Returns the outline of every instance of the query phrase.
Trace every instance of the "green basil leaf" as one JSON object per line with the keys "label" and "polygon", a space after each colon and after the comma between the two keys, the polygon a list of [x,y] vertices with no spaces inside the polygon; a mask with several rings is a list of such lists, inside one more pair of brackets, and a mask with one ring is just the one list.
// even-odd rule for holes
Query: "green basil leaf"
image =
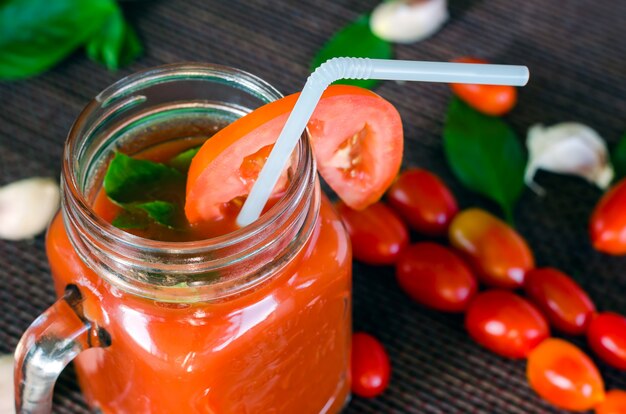
{"label": "green basil leaf", "polygon": [[141,216],[132,213],[126,210],[120,212],[117,217],[113,220],[111,224],[116,227],[122,229],[145,229],[148,225],[145,215]]}
{"label": "green basil leaf", "polygon": [[[323,47],[314,58],[311,66],[311,70],[315,69],[323,63],[328,60],[335,57],[359,57],[385,59],[392,57],[392,47],[390,42],[380,39],[371,32],[369,24],[369,16],[363,15],[353,22],[336,33]],[[355,85],[366,88],[372,88],[380,82],[376,80],[341,80],[334,83]]]}
{"label": "green basil leaf", "polygon": [[0,5],[0,79],[16,79],[36,75],[48,69],[67,56],[100,30],[109,17],[119,9],[114,0],[1,0]]}
{"label": "green basil leaf", "polygon": [[455,97],[449,106],[446,123],[444,129],[444,149],[449,164],[455,174],[464,185],[470,189],[496,201],[502,208],[508,220],[512,222],[513,208],[524,187],[524,173],[526,162],[526,156],[521,143],[512,129],[502,119],[481,114],[460,100]]}
{"label": "green basil leaf", "polygon": [[136,33],[132,27],[126,22],[119,7],[116,12],[111,14],[101,30],[89,40],[85,47],[88,57],[94,61],[102,64],[110,70],[116,70],[124,66],[129,64],[142,53],[143,48]]}
{"label": "green basil leaf", "polygon": [[172,203],[157,200],[133,205],[137,208],[146,212],[149,217],[157,223],[170,228],[175,228],[175,218],[176,206]]}
{"label": "green basil leaf", "polygon": [[180,153],[175,156],[168,161],[169,165],[186,174],[193,158],[198,152],[200,150],[200,146],[191,148]]}
{"label": "green basil leaf", "polygon": [[180,172],[175,169],[162,164],[146,160],[135,159],[117,151],[114,157],[110,163],[104,179],[104,186],[107,196],[113,201],[122,205],[126,203],[140,201],[148,201],[154,199],[153,193],[158,187],[166,182],[174,180],[179,180],[184,181],[184,177]]}
{"label": "green basil leaf", "polygon": [[626,176],[626,133],[625,133],[615,148],[612,154],[611,159],[615,174],[614,181],[615,183]]}

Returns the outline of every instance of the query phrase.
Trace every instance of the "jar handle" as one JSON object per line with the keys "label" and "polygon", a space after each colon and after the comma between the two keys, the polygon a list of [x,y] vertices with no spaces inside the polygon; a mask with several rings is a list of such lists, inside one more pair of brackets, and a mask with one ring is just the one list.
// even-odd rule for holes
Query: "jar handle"
{"label": "jar handle", "polygon": [[110,345],[110,338],[107,332],[103,329],[94,330],[92,324],[84,317],[81,306],[83,298],[77,286],[73,285],[68,285],[63,296],[32,323],[23,335],[17,346],[15,354],[14,379],[15,391],[15,406],[17,414],[50,414],[52,407],[52,398],[55,382],[62,371],[81,351],[93,347],[104,347]]}

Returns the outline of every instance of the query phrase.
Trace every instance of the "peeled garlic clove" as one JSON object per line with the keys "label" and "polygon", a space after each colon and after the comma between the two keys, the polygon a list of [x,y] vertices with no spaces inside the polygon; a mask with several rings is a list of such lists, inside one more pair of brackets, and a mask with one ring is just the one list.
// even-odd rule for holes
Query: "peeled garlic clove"
{"label": "peeled garlic clove", "polygon": [[0,188],[0,239],[17,240],[31,238],[44,231],[58,209],[60,201],[60,192],[59,187],[53,179],[36,177],[17,181]]}
{"label": "peeled garlic clove", "polygon": [[529,152],[529,161],[526,168],[525,181],[529,187],[541,190],[533,180],[534,175],[538,169],[559,173],[578,175],[604,189],[608,187],[614,175],[613,169],[610,163],[608,150],[605,142],[596,131],[585,125],[573,122],[565,122],[549,127],[545,127],[540,124],[534,125],[529,129],[527,137],[527,145]]}
{"label": "peeled garlic clove", "polygon": [[0,414],[15,414],[14,403],[13,369],[14,360],[12,355],[0,355]]}
{"label": "peeled garlic clove", "polygon": [[372,13],[370,20],[370,28],[375,35],[385,40],[398,43],[410,43],[422,40],[434,34],[448,20],[447,0],[399,0],[395,1],[384,2],[377,6]]}

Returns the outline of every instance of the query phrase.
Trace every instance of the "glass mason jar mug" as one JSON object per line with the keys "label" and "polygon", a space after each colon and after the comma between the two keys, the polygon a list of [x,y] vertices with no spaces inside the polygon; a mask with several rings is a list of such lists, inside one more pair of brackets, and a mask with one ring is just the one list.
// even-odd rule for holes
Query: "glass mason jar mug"
{"label": "glass mason jar mug", "polygon": [[153,145],[174,140],[201,139],[254,108],[281,97],[273,87],[248,73],[225,67],[196,64],[169,65],[130,76],[107,88],[85,108],[70,131],[64,153],[62,177],[62,209],[48,229],[46,247],[56,291],[60,299],[32,323],[17,346],[15,374],[17,413],[50,413],[54,382],[63,368],[73,359],[82,391],[89,405],[103,413],[337,413],[349,398],[349,350],[351,335],[351,253],[349,241],[327,198],[321,193],[307,134],[303,135],[293,156],[291,182],[284,196],[252,225],[216,238],[189,242],[163,242],[138,237],[115,228],[91,209],[101,189],[106,166],[116,149],[131,155]]}

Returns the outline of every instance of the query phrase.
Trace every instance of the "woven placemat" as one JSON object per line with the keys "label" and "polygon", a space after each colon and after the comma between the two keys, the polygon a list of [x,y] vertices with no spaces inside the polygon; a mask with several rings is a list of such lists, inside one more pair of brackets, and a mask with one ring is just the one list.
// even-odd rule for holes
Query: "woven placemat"
{"label": "woven placemat", "polygon": [[[128,73],[159,64],[190,60],[227,64],[255,73],[287,93],[300,89],[307,75],[309,60],[335,30],[375,6],[377,1],[328,0],[313,2],[170,0],[123,3],[146,46],[146,55],[129,68],[112,75],[78,53],[47,74],[27,81],[0,84],[0,185],[32,175],[59,176],[62,145],[73,120],[87,101],[109,84]],[[626,42],[626,1],[590,0],[561,2],[540,0],[517,2],[508,0],[450,1],[451,18],[442,31],[423,43],[396,47],[397,59],[447,60],[460,55],[478,55],[493,61],[529,65],[532,82],[520,91],[519,106],[507,117],[521,137],[531,124],[573,120],[589,124],[613,145],[626,128]],[[398,288],[391,268],[354,265],[354,328],[374,333],[389,350],[394,370],[390,387],[381,397],[371,400],[353,398],[347,413],[560,413],[542,401],[529,389],[524,376],[525,363],[506,360],[481,349],[465,334],[461,317],[428,311],[413,303]],[[587,218],[601,192],[580,179],[541,173],[537,179],[548,191],[544,198],[526,191],[517,209],[517,226],[535,251],[538,265],[555,266],[576,277],[601,308],[626,313],[626,259],[603,256],[591,248],[586,231]],[[462,188],[452,175],[444,159],[440,140],[444,113],[451,93],[444,84],[400,84],[388,82],[376,90],[399,107],[406,131],[406,166],[418,165],[436,172],[452,187],[462,207],[477,206],[493,210],[495,206]],[[42,235],[31,242],[0,242],[0,353],[12,352],[23,330],[54,300]],[[87,413],[71,370],[66,370],[56,388],[55,413]],[[626,389],[626,375],[597,361],[608,387]],[[587,350],[584,340],[573,341]]]}

